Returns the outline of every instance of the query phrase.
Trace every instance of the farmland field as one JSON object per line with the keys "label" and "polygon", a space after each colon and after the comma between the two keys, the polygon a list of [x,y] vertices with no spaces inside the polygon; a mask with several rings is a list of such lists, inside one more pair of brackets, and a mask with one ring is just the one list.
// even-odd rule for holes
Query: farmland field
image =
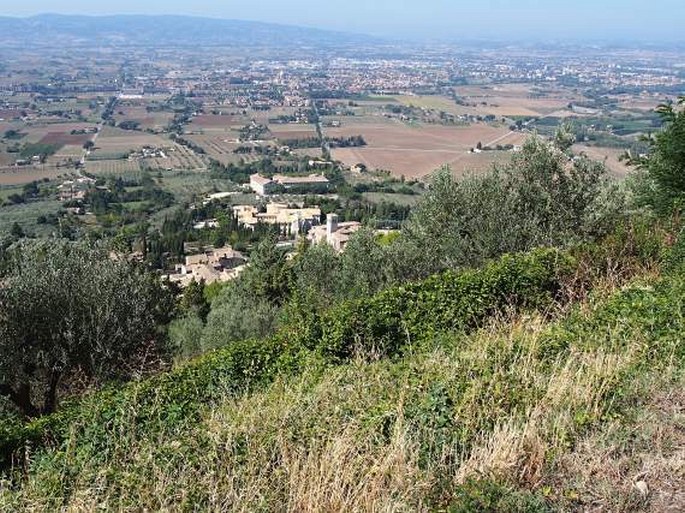
{"label": "farmland field", "polygon": [[496,127],[480,123],[465,127],[430,125],[419,125],[415,127],[393,120],[382,120],[374,124],[362,124],[348,123],[339,128],[325,128],[325,135],[331,137],[345,137],[362,134],[368,146],[351,148],[337,148],[332,150],[332,157],[350,166],[361,162],[371,169],[385,169],[397,176],[403,175],[407,178],[422,178],[444,165],[451,165],[456,172],[464,172],[463,162],[477,164],[478,170],[482,169],[483,164],[500,152],[486,152],[475,156],[468,151],[480,142],[484,146],[502,144],[520,144],[525,138],[525,134],[509,132],[508,128]]}
{"label": "farmland field", "polygon": [[182,169],[192,170],[197,169],[205,169],[205,165],[201,158],[196,155],[193,151],[181,145],[176,144],[172,147],[167,149],[166,154],[168,158],[155,157],[157,158],[146,158],[141,161],[142,168],[148,168],[153,170]]}
{"label": "farmland field", "polygon": [[149,129],[155,131],[160,131],[164,129],[173,118],[172,112],[160,111],[148,112],[145,106],[135,106],[118,106],[114,115],[117,124],[123,121],[133,121],[139,123],[139,129],[144,130]]}
{"label": "farmland field", "polygon": [[81,146],[86,142],[93,138],[93,134],[72,134],[60,131],[50,131],[38,141],[41,144],[63,146],[69,145],[70,146]]}
{"label": "farmland field", "polygon": [[19,117],[21,116],[22,109],[14,109],[0,108],[0,122],[4,123]]}
{"label": "farmland field", "polygon": [[92,138],[94,134],[78,134],[72,135],[71,132],[76,131],[94,129],[98,125],[91,123],[70,123],[60,122],[48,123],[44,121],[37,123],[33,122],[19,125],[16,129],[27,134],[21,142],[40,142],[48,144],[69,145],[81,145],[86,141]]}
{"label": "farmland field", "polygon": [[15,163],[16,159],[17,158],[15,154],[11,154],[4,152],[1,146],[0,147],[0,167],[11,166]]}
{"label": "farmland field", "polygon": [[184,137],[201,147],[206,152],[207,156],[225,165],[231,163],[238,163],[242,159],[246,161],[256,160],[254,156],[248,155],[238,155],[233,152],[242,145],[237,142],[237,133],[232,135],[207,135],[188,135]]}
{"label": "farmland field", "polygon": [[121,159],[117,160],[87,160],[85,168],[87,172],[97,175],[110,175],[108,174],[119,175],[126,174],[140,171],[140,164],[136,161],[130,161],[126,159]]}
{"label": "farmland field", "polygon": [[460,105],[450,98],[443,96],[410,96],[404,95],[402,96],[389,96],[388,99],[393,99],[406,106],[411,106],[421,108],[432,109],[445,112],[456,115],[469,114],[475,115],[477,109]]}
{"label": "farmland field", "polygon": [[230,132],[233,130],[238,130],[245,125],[250,123],[251,117],[240,114],[226,114],[220,115],[204,114],[193,118],[189,126],[189,130],[195,132],[207,133],[226,132]]}
{"label": "farmland field", "polygon": [[101,175],[112,174],[117,175],[134,173],[144,169],[148,169],[152,171],[163,170],[172,170],[183,169],[190,170],[205,169],[205,165],[202,159],[191,150],[175,143],[167,142],[168,146],[164,147],[166,158],[160,157],[152,157],[136,159],[88,159],[86,162],[86,170],[91,173]]}
{"label": "farmland field", "polygon": [[568,104],[581,98],[567,90],[550,88],[543,91],[530,86],[519,84],[500,84],[492,86],[472,86],[456,87],[455,93],[471,110],[468,114],[479,115],[494,115],[500,117],[523,116],[537,117],[546,116],[558,111],[565,112]]}
{"label": "farmland field", "polygon": [[620,107],[625,110],[647,112],[653,112],[658,105],[670,99],[663,96],[652,95],[654,96],[640,97],[635,97],[628,95],[618,95],[616,98]]}
{"label": "farmland field", "polygon": [[64,159],[71,158],[80,159],[84,152],[82,146],[78,145],[65,145],[55,153],[54,157],[58,159]]}
{"label": "farmland field", "polygon": [[257,122],[265,125],[269,125],[269,120],[277,118],[280,116],[290,116],[294,114],[298,110],[293,107],[283,107],[276,107],[266,111],[249,111],[247,115],[250,120],[253,119]]}
{"label": "farmland field", "polygon": [[104,127],[97,139],[95,149],[92,154],[96,156],[100,153],[110,154],[121,153],[126,153],[132,150],[138,150],[145,146],[156,147],[162,147],[169,146],[170,142],[166,139],[160,136],[138,131],[128,131],[110,127]]}
{"label": "farmland field", "polygon": [[193,196],[201,197],[209,193],[220,191],[232,191],[237,189],[237,185],[227,180],[221,180],[213,179],[208,172],[194,171],[186,171],[182,170],[165,173],[160,181],[162,188],[172,193],[183,200],[190,200]]}
{"label": "farmland field", "polygon": [[421,197],[420,195],[397,194],[385,193],[363,193],[362,196],[368,201],[376,204],[385,202],[399,204],[397,205],[415,206]]}
{"label": "farmland field", "polygon": [[36,222],[39,216],[49,214],[55,214],[62,208],[62,204],[58,201],[52,200],[42,200],[39,201],[16,205],[0,207],[0,234],[4,234],[10,231],[11,227],[15,223],[19,224],[26,233],[38,236],[44,236],[48,235],[56,229],[52,226],[46,225],[40,225]]}
{"label": "farmland field", "polygon": [[274,138],[281,140],[296,139],[304,139],[316,137],[317,135],[316,129],[314,125],[302,124],[273,124],[269,126],[270,131]]}
{"label": "farmland field", "polygon": [[4,167],[0,167],[0,185],[16,185],[28,183],[46,178],[53,179],[70,174],[70,170],[63,168],[58,168],[51,166],[41,166],[37,167],[29,166],[23,167],[8,166]]}

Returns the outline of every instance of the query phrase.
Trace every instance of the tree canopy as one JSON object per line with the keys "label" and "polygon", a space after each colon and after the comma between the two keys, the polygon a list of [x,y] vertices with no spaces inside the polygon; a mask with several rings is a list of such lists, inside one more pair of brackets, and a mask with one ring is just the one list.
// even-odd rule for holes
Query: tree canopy
{"label": "tree canopy", "polygon": [[649,182],[640,189],[642,198],[659,212],[666,213],[685,208],[685,109],[681,106],[685,105],[685,97],[680,97],[677,107],[672,104],[663,104],[656,110],[664,120],[664,128],[656,134],[646,138],[651,148],[649,154],[631,158],[632,163],[637,165],[644,173],[643,177]]}
{"label": "tree canopy", "polygon": [[173,311],[173,299],[156,276],[123,259],[112,257],[105,247],[82,243],[78,244],[57,240],[36,242],[23,242],[8,252],[6,265],[0,280],[0,394],[7,396],[25,415],[34,416],[55,410],[61,383],[76,375],[95,381],[133,376],[165,351],[164,327]]}

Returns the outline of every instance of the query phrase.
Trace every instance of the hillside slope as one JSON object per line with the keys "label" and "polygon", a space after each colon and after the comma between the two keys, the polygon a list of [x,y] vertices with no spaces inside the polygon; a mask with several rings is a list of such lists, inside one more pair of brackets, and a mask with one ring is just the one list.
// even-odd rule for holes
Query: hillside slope
{"label": "hillside slope", "polygon": [[[231,353],[211,355],[198,364],[155,381],[154,394],[143,385],[96,395],[62,415],[61,429],[59,415],[31,427],[42,431],[43,442],[29,449],[24,466],[0,486],[0,509],[48,511],[121,510],[320,511],[681,511],[683,507],[685,426],[683,389],[685,364],[685,270],[679,265],[667,267],[660,277],[650,273],[619,289],[600,289],[559,318],[530,308],[491,321],[476,331],[460,328],[432,329],[424,339],[394,350],[394,357],[368,360],[360,355],[331,360],[326,344],[312,351],[245,345]],[[463,278],[459,305],[469,304],[472,297],[488,298],[487,282],[498,292],[511,277],[530,267],[529,277],[508,285],[533,294],[547,290],[559,274],[546,252],[510,259]],[[242,385],[219,378],[229,368],[244,377]],[[390,307],[388,301],[376,301],[379,311],[365,304],[369,315]],[[279,368],[268,380],[258,369]]]}

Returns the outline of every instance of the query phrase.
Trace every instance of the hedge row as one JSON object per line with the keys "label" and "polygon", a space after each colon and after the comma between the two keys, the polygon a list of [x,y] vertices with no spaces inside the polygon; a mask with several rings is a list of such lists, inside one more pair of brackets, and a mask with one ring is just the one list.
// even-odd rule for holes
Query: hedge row
{"label": "hedge row", "polygon": [[479,269],[459,272],[448,271],[419,282],[389,289],[369,298],[345,303],[319,317],[314,316],[302,322],[295,335],[305,347],[322,352],[328,361],[341,362],[356,354],[384,356],[395,355],[405,346],[431,337],[437,333],[472,328],[495,313],[508,308],[544,308],[554,300],[564,279],[574,271],[574,260],[566,253],[551,249],[539,249],[526,254],[507,255]]}
{"label": "hedge row", "polygon": [[0,425],[0,456],[5,466],[25,448],[46,445],[58,446],[74,435],[83,443],[95,448],[95,453],[106,457],[111,433],[134,431],[146,436],[156,432],[172,432],[198,420],[205,406],[228,394],[239,393],[267,383],[278,374],[298,371],[312,355],[332,364],[340,363],[360,352],[386,356],[398,355],[407,344],[441,331],[471,328],[494,313],[509,308],[539,308],[549,304],[559,290],[562,282],[574,267],[574,260],[566,253],[548,248],[525,254],[506,256],[480,269],[440,274],[421,282],[387,290],[370,298],[343,304],[320,317],[312,317],[295,326],[290,326],[269,339],[242,341],[203,356],[179,369],[147,380],[101,391],[64,407],[56,413],[26,424]]}

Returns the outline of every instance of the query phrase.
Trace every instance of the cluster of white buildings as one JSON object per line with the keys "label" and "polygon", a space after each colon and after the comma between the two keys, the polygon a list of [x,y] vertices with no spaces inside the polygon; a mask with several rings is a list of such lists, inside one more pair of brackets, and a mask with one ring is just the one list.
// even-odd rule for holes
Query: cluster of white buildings
{"label": "cluster of white buildings", "polygon": [[326,225],[315,226],[311,228],[307,235],[307,239],[316,244],[324,242],[328,244],[338,252],[342,252],[352,236],[363,226],[358,222],[339,222],[337,214],[328,214]]}
{"label": "cluster of white buildings", "polygon": [[72,180],[66,180],[57,187],[59,200],[63,202],[75,200],[81,200],[85,199],[86,193],[95,187],[96,180],[94,179],[83,176],[84,177],[79,177]]}
{"label": "cluster of white buildings", "polygon": [[266,204],[266,212],[261,212],[257,207],[250,205],[239,205],[233,207],[233,213],[241,225],[252,229],[260,223],[285,227],[291,235],[296,236],[319,224],[321,219],[321,211],[319,207],[301,208],[290,208],[287,204],[273,203]]}
{"label": "cluster of white buildings", "polygon": [[[292,209],[280,204],[272,204],[267,207],[267,212],[258,212],[256,207],[246,205],[233,207],[233,211],[241,222],[248,226],[261,223],[284,225],[293,222],[293,235],[307,232],[306,238],[313,244],[328,243],[336,252],[342,252],[354,234],[362,228],[362,224],[358,222],[340,222],[337,214],[328,214],[325,225],[317,224],[321,214],[319,208],[308,208]],[[248,264],[246,257],[241,253],[227,246],[222,248],[208,250],[196,255],[186,256],[184,264],[177,265],[174,273],[168,274],[166,278],[182,287],[186,287],[193,281],[199,282],[203,281],[207,284],[230,281],[236,278],[244,271]],[[306,230],[302,230],[302,222],[305,216],[310,224]]]}
{"label": "cluster of white buildings", "polygon": [[324,176],[320,174],[313,174],[306,176],[289,176],[277,174],[270,178],[265,177],[259,174],[253,174],[250,178],[250,187],[257,195],[264,196],[268,195],[283,189],[287,190],[295,187],[300,188],[308,188],[315,189],[328,188],[330,184],[329,180]]}
{"label": "cluster of white buildings", "polygon": [[229,246],[209,250],[196,255],[186,256],[184,264],[176,265],[176,272],[166,276],[170,281],[184,287],[188,286],[193,281],[199,282],[203,281],[207,284],[230,281],[238,277],[246,267],[247,261],[243,254],[234,250]]}

